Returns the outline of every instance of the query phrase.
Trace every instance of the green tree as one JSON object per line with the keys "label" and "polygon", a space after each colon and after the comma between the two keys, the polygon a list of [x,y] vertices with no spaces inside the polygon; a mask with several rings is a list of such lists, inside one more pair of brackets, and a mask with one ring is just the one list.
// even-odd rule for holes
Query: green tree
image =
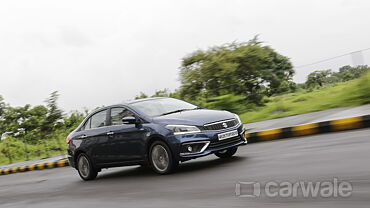
{"label": "green tree", "polygon": [[4,118],[4,114],[6,109],[6,105],[2,96],[0,94],[0,137],[1,135],[1,134],[5,132],[5,123],[6,125]]}
{"label": "green tree", "polygon": [[288,58],[279,54],[268,46],[262,46],[257,37],[246,43],[233,43],[211,48],[206,51],[198,50],[183,59],[180,69],[180,78],[181,82],[180,93],[181,98],[190,100],[194,100],[202,94],[212,97],[229,94],[242,95],[249,101],[259,104],[264,96],[268,96],[286,91],[294,73],[291,63]]}
{"label": "green tree", "polygon": [[28,120],[29,116],[29,112],[28,112],[31,106],[28,104],[23,107],[18,107],[14,108],[10,106],[6,106],[3,116],[4,122],[5,123],[4,130],[15,137],[19,137],[24,136],[26,128],[25,130],[24,126],[25,127],[24,123]]}
{"label": "green tree", "polygon": [[135,99],[137,99],[148,98],[149,96],[142,92],[140,92],[140,94],[136,96],[135,95]]}
{"label": "green tree", "polygon": [[176,90],[173,92],[172,92],[168,89],[166,88],[162,90],[156,90],[154,94],[150,96],[149,96],[146,94],[142,92],[140,92],[140,94],[136,96],[135,95],[135,99],[139,99],[151,97],[167,97],[180,98],[179,92],[180,91]]}
{"label": "green tree", "polygon": [[59,108],[57,104],[57,101],[59,97],[58,91],[55,91],[50,94],[50,97],[45,100],[48,111],[45,119],[41,127],[41,132],[42,130],[45,134],[45,135],[49,134],[58,126],[62,123],[63,115],[63,111],[60,109]]}
{"label": "green tree", "polygon": [[347,81],[359,78],[368,72],[370,72],[370,67],[367,66],[367,65],[352,67],[348,65],[347,65],[340,68],[338,73],[334,74],[339,78],[340,81]]}
{"label": "green tree", "polygon": [[169,89],[164,89],[162,90],[156,90],[154,94],[155,95],[150,96],[153,97],[170,97],[170,93]]}
{"label": "green tree", "polygon": [[332,74],[331,70],[318,70],[309,74],[307,78],[306,85],[309,88],[313,88],[318,86],[321,87],[326,83],[328,83],[328,80],[329,78]]}
{"label": "green tree", "polygon": [[75,129],[82,121],[85,117],[85,115],[84,114],[77,111],[74,111],[68,116],[64,118],[64,127],[67,129]]}
{"label": "green tree", "polygon": [[28,110],[27,114],[28,116],[26,120],[19,126],[24,129],[24,133],[23,140],[28,141],[26,142],[32,141],[34,142],[41,138],[42,132],[41,128],[45,121],[47,116],[48,110],[45,106],[41,105],[38,105]]}
{"label": "green tree", "polygon": [[5,110],[6,105],[2,96],[0,94],[0,118],[2,116]]}

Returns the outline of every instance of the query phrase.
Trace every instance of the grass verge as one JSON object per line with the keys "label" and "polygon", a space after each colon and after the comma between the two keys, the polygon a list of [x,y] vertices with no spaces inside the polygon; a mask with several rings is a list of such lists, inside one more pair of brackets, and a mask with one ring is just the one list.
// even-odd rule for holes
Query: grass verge
{"label": "grass verge", "polygon": [[362,105],[370,103],[370,73],[359,79],[341,83],[337,83],[336,85],[328,86],[312,91],[301,90],[294,93],[286,94],[269,98],[268,102],[262,107],[240,114],[241,120],[245,123],[255,122],[265,120],[285,117],[295,115],[341,107],[356,106]]}
{"label": "grass verge", "polygon": [[59,136],[55,136],[54,139],[48,139],[40,140],[36,143],[26,143],[15,138],[10,137],[0,142],[0,165],[8,164],[30,160],[46,158],[51,156],[56,155],[67,152],[67,146],[63,138]]}

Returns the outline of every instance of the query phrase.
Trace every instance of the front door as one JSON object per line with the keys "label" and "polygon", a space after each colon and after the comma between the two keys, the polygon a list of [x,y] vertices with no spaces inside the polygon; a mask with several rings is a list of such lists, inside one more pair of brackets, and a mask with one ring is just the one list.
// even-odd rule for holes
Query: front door
{"label": "front door", "polygon": [[110,109],[110,125],[108,135],[109,133],[109,139],[108,137],[111,153],[116,160],[115,162],[135,161],[144,159],[145,149],[145,144],[144,140],[147,132],[141,124],[122,124],[122,118],[129,116],[137,117],[133,113],[125,108],[121,107],[115,107]]}

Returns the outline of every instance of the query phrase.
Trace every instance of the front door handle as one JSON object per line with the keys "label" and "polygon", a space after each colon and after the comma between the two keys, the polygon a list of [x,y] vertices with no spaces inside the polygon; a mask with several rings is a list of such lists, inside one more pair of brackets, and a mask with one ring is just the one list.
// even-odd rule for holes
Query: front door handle
{"label": "front door handle", "polygon": [[114,135],[114,132],[108,132],[107,135]]}

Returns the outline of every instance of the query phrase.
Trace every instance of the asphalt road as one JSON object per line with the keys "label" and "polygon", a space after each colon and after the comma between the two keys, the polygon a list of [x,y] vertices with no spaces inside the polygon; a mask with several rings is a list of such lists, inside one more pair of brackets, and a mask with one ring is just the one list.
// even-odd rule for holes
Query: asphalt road
{"label": "asphalt road", "polygon": [[[231,207],[358,207],[370,207],[370,128],[352,131],[317,135],[283,140],[252,144],[240,148],[236,156],[232,159],[224,160],[211,156],[183,163],[177,173],[171,175],[161,176],[155,174],[148,170],[136,166],[103,170],[95,181],[87,182],[81,181],[75,170],[70,167],[14,174],[0,177],[0,208],[15,207],[97,207]],[[320,182],[331,181],[335,178],[351,183],[353,188],[352,196],[344,198],[302,197],[268,197],[264,195],[254,198],[236,197],[235,192],[236,182],[256,182],[265,183],[270,181],[281,182],[288,181],[292,182],[305,181]],[[251,192],[251,188],[242,185],[243,194]]]}

